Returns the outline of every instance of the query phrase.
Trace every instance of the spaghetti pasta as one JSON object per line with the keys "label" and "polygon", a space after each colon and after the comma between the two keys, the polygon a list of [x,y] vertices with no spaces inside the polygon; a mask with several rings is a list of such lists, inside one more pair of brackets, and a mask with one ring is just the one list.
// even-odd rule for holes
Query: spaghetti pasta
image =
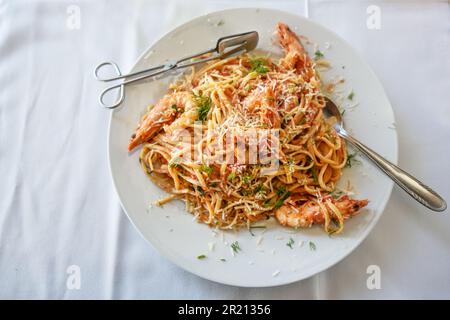
{"label": "spaghetti pasta", "polygon": [[159,205],[175,199],[184,199],[187,208],[200,221],[220,228],[249,227],[252,223],[274,217],[283,225],[294,227],[310,227],[313,223],[322,224],[327,232],[342,232],[345,219],[355,214],[367,204],[367,200],[354,200],[344,196],[333,198],[332,193],[347,161],[346,145],[332,127],[332,120],[325,119],[322,113],[325,102],[321,89],[321,83],[313,61],[308,56],[296,35],[285,24],[279,23],[278,33],[285,55],[279,62],[267,57],[255,57],[247,54],[209,63],[170,86],[169,92],[144,116],[129,145],[130,150],[143,143],[139,158],[142,168],[155,183],[170,194],[168,198],[160,200]]}

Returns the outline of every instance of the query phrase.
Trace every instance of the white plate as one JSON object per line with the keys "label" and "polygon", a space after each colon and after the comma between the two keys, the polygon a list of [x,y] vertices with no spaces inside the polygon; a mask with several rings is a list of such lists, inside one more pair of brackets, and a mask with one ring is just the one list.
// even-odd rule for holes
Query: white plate
{"label": "white plate", "polygon": [[[162,208],[149,206],[165,194],[144,175],[138,162],[138,151],[128,155],[127,148],[128,141],[147,105],[158,100],[166,91],[171,78],[165,78],[160,80],[127,87],[125,101],[122,107],[112,112],[109,131],[109,158],[112,177],[123,208],[132,222],[143,236],[162,254],[179,266],[201,277],[225,284],[250,287],[259,287],[281,285],[307,278],[330,267],[341,260],[356,248],[372,229],[380,217],[389,198],[393,183],[363,158],[362,164],[345,170],[341,181],[344,185],[349,179],[356,190],[356,197],[370,199],[370,205],[359,216],[346,222],[344,235],[329,237],[319,226],[294,233],[275,224],[266,230],[261,243],[256,245],[262,230],[256,229],[254,237],[246,230],[215,235],[208,226],[193,221],[193,216],[187,213],[182,202],[169,203]],[[346,125],[359,139],[394,163],[397,161],[397,136],[393,128],[394,118],[390,104],[380,83],[369,67],[346,42],[332,32],[319,25],[299,16],[280,11],[264,9],[233,9],[213,13],[195,19],[173,30],[154,44],[140,57],[132,71],[139,70],[164,61],[195,53],[214,46],[217,39],[222,36],[253,30],[258,31],[260,36],[259,48],[277,53],[281,50],[272,43],[272,36],[277,22],[283,21],[298,33],[318,44],[321,50],[334,66],[333,71],[322,74],[325,79],[341,74],[346,80],[344,87],[347,92],[353,88],[359,105],[352,110],[348,109],[345,114]],[[229,246],[234,240],[239,242],[242,251],[233,257]],[[296,241],[292,250],[286,244],[291,236]],[[208,243],[214,243],[214,251],[208,251]],[[309,240],[315,244],[316,251],[310,249]],[[208,255],[205,260],[196,259],[201,254]],[[225,258],[227,262],[221,262],[219,258]],[[331,46],[327,50],[327,41]]]}

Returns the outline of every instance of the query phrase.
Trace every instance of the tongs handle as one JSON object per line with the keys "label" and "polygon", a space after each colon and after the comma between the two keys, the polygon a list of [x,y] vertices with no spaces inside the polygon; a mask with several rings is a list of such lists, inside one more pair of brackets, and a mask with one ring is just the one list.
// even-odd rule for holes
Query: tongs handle
{"label": "tongs handle", "polygon": [[[127,75],[122,75],[120,74],[120,70],[117,64],[113,62],[109,61],[98,64],[94,71],[94,76],[96,80],[103,82],[109,82],[114,81],[141,74],[153,71],[160,69],[164,67],[164,65],[161,65],[132,73],[126,74]],[[114,69],[119,75],[115,77],[106,78],[102,78],[98,73],[100,69],[101,69],[107,66],[112,66]]]}
{"label": "tongs handle", "polygon": [[[123,101],[125,97],[125,85],[142,80],[147,78],[156,76],[176,68],[178,64],[169,62],[168,63],[129,74],[123,75],[122,74],[117,64],[113,62],[103,62],[96,67],[94,71],[94,77],[98,80],[104,82],[109,82],[127,78],[134,77],[130,79],[122,82],[112,86],[108,87],[101,92],[98,99],[99,104],[104,107],[108,109],[113,109],[119,106]],[[117,74],[117,77],[107,78],[101,78],[98,74],[99,69],[107,65],[112,66]],[[119,97],[114,103],[110,104],[105,103],[104,100],[105,95],[109,92],[117,89],[119,87]]]}
{"label": "tongs handle", "polygon": [[[216,47],[190,56],[185,57],[176,61],[169,61],[164,64],[124,75],[123,76],[117,64],[113,62],[104,62],[99,64],[94,70],[94,76],[98,81],[105,82],[117,81],[125,78],[123,82],[113,85],[103,90],[100,94],[98,100],[100,105],[109,109],[113,109],[119,106],[123,101],[125,97],[125,85],[162,74],[169,71],[188,67],[213,60],[224,58],[242,51],[247,52],[255,48],[259,39],[257,31],[253,31],[224,37],[217,40]],[[119,97],[114,103],[108,104],[104,102],[104,98],[107,93],[118,88],[119,90]],[[112,66],[117,75],[113,77],[103,78],[99,75],[99,70],[107,66]],[[215,55],[204,57],[206,54],[216,53]],[[194,61],[193,58],[201,58]],[[230,50],[225,50],[230,47]]]}

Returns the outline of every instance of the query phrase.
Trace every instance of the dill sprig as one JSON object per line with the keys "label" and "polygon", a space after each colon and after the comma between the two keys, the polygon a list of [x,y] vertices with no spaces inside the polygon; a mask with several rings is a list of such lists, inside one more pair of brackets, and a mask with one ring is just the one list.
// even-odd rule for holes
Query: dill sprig
{"label": "dill sprig", "polygon": [[315,167],[313,165],[313,167],[309,169],[310,174],[311,173],[313,180],[317,185],[318,181],[318,175]]}
{"label": "dill sprig", "polygon": [[293,238],[289,238],[289,241],[285,244],[289,247],[291,248],[289,249],[293,249],[293,246],[295,242]]}
{"label": "dill sprig", "polygon": [[358,155],[358,153],[356,152],[352,154],[348,154],[347,159],[345,166],[346,168],[350,168],[353,166],[351,165],[362,163],[356,158]]}
{"label": "dill sprig", "polygon": [[353,91],[351,91],[347,97],[350,101],[352,101],[354,97],[354,95],[355,95]]}
{"label": "dill sprig", "polygon": [[209,176],[213,173],[214,169],[211,167],[205,164],[202,164],[201,168],[200,166],[200,171],[203,172],[204,172]]}
{"label": "dill sprig", "polygon": [[206,96],[202,96],[201,94],[197,95],[194,94],[194,99],[196,103],[197,107],[198,115],[198,120],[203,121],[207,119],[208,114],[210,110],[212,101],[210,97]]}
{"label": "dill sprig", "polygon": [[231,245],[231,249],[232,249],[234,253],[239,253],[237,252],[242,251],[242,249],[241,249],[239,244],[238,241],[234,241]]}
{"label": "dill sprig", "polygon": [[315,56],[315,60],[318,60],[324,57],[324,55],[320,50],[316,50],[314,54]]}
{"label": "dill sprig", "polygon": [[250,70],[258,73],[259,74],[266,74],[269,70],[269,69],[266,64],[267,64],[266,60],[262,58],[252,58],[250,61],[250,65],[251,69]]}
{"label": "dill sprig", "polygon": [[276,202],[274,206],[275,209],[277,209],[281,207],[284,203],[284,202],[291,194],[292,193],[288,191],[284,193]]}

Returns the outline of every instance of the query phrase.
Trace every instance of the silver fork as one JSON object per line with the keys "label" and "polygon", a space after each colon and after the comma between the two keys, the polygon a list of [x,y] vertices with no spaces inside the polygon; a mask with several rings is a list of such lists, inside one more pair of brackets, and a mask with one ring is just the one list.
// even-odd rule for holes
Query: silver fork
{"label": "silver fork", "polygon": [[[248,52],[256,48],[259,38],[258,33],[254,31],[232,35],[219,38],[215,47],[199,53],[176,60],[168,61],[163,64],[143,70],[123,75],[121,73],[120,69],[116,63],[112,62],[105,62],[98,64],[94,71],[94,76],[98,81],[109,82],[118,81],[122,79],[126,79],[103,90],[100,94],[98,100],[100,105],[109,109],[113,109],[119,106],[123,101],[125,97],[125,85],[133,83],[151,77],[157,76],[169,71],[185,68],[202,63],[218,59],[222,59],[234,54]],[[101,78],[98,71],[105,66],[112,66],[118,75],[110,78]],[[104,98],[107,93],[115,89],[119,90],[118,98],[113,104],[108,104],[104,102]],[[203,57],[203,55],[212,54],[211,56]]]}

